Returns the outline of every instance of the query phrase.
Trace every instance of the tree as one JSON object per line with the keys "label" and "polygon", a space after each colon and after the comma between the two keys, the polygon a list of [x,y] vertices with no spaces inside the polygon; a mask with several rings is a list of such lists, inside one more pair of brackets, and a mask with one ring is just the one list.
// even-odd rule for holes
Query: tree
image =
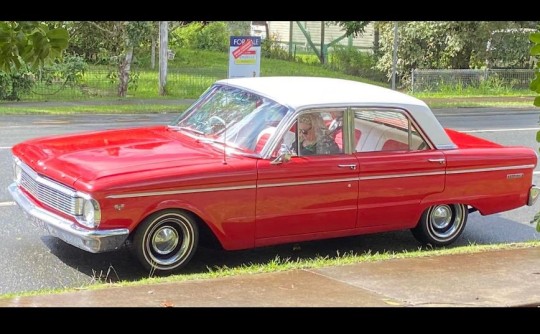
{"label": "tree", "polygon": [[74,42],[73,49],[77,54],[81,54],[98,62],[106,62],[111,63],[117,66],[118,90],[118,96],[123,97],[127,96],[128,85],[131,79],[131,68],[134,56],[138,47],[146,42],[150,45],[152,30],[152,22],[148,21],[85,21],[81,22],[71,22],[71,29],[73,30]]}
{"label": "tree", "polygon": [[[484,67],[489,56],[487,47],[487,43],[492,37],[492,32],[508,29],[530,27],[531,22],[498,21],[415,21],[411,22],[400,22],[399,31],[398,71],[403,83],[407,83],[412,69],[463,69]],[[392,65],[393,37],[393,22],[380,22],[380,28],[381,56],[378,61],[377,68],[385,72],[390,78]],[[499,47],[506,45],[509,52],[515,48],[515,44],[500,43]],[[522,50],[521,54],[527,52]],[[507,37],[512,39],[512,35]]]}
{"label": "tree", "polygon": [[365,27],[372,21],[333,21],[332,23],[336,24],[336,25],[340,26],[347,36],[351,36],[356,37],[359,35],[363,34],[365,31]]}
{"label": "tree", "polygon": [[34,21],[0,21],[0,69],[7,73],[17,70],[24,65],[28,65],[32,67],[44,66],[44,64],[62,56],[62,52],[67,48],[69,36],[67,30],[62,27],[50,27],[46,23]]}

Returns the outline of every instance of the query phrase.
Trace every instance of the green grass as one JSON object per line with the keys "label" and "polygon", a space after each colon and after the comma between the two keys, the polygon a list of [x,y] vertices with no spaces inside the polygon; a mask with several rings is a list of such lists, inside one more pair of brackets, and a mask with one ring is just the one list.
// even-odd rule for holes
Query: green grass
{"label": "green grass", "polygon": [[415,97],[423,99],[424,98],[453,98],[458,97],[465,98],[484,97],[488,96],[509,97],[532,96],[533,92],[529,90],[525,89],[514,89],[510,88],[504,89],[494,89],[490,90],[486,89],[475,89],[474,87],[470,87],[465,90],[446,91],[432,92],[420,92],[412,94],[409,92],[405,92],[408,94],[414,95]]}
{"label": "green grass", "polygon": [[367,252],[363,254],[350,253],[338,254],[332,257],[320,256],[308,259],[281,258],[277,256],[266,263],[249,264],[236,267],[218,267],[210,268],[204,273],[171,275],[167,277],[150,277],[135,281],[122,281],[114,283],[101,282],[98,278],[93,284],[77,288],[49,289],[13,294],[14,293],[0,295],[0,299],[7,299],[16,297],[33,296],[82,290],[102,289],[109,287],[122,287],[172,282],[218,278],[239,275],[266,273],[298,269],[312,269],[333,266],[340,266],[361,263],[399,259],[468,254],[490,251],[540,247],[540,240],[534,240],[529,242],[485,245],[470,244],[472,245],[451,248],[429,249],[420,249],[413,251],[376,253]]}
{"label": "green grass", "polygon": [[531,102],[525,102],[527,101],[520,102],[510,101],[510,100],[474,102],[475,101],[454,101],[451,99],[445,100],[431,101],[431,103],[429,99],[423,99],[426,104],[432,109],[459,108],[535,108]]}
{"label": "green grass", "polygon": [[[229,53],[221,52],[184,49],[177,51],[174,59],[168,63],[167,90],[167,98],[191,99],[196,98],[217,80],[227,78],[228,74]],[[68,85],[63,82],[55,82],[50,84],[38,83],[33,87],[32,92],[21,96],[21,101],[72,101],[108,98],[113,98],[117,96],[117,86],[115,68],[103,66],[90,66],[76,85]],[[319,76],[341,78],[370,83],[388,87],[387,83],[376,82],[330,70],[320,65],[314,65],[274,59],[261,58],[261,76]],[[162,97],[158,94],[158,69],[143,69],[133,66],[131,74],[132,78],[128,91],[128,98],[153,99]]]}
{"label": "green grass", "polygon": [[[41,106],[18,108],[14,102],[7,105],[0,102],[0,113],[66,113],[83,112],[98,113],[121,112],[165,112],[172,110],[170,106],[160,107],[156,104],[150,109],[132,105],[129,99],[154,99],[158,100],[177,99],[195,99],[213,83],[228,76],[229,53],[198,50],[182,49],[176,51],[176,57],[168,63],[167,96],[163,97],[158,94],[158,67],[153,70],[132,68],[132,78],[127,97],[122,99],[128,107],[121,107],[114,102],[110,108],[100,105],[68,108]],[[494,79],[475,87],[465,87],[461,84],[447,85],[437,85],[438,92],[418,92],[412,95],[427,102],[433,108],[458,107],[522,107],[533,106],[529,99],[515,100],[521,97],[529,98],[533,95],[527,89],[517,89],[504,85],[501,80]],[[50,85],[38,84],[33,88],[33,94],[22,95],[22,102],[88,101],[117,100],[117,86],[115,78],[115,69],[103,66],[90,66],[76,86],[65,85],[61,81]],[[387,82],[377,82],[363,78],[333,71],[319,64],[310,64],[281,60],[261,58],[261,76],[318,76],[348,79],[387,87],[391,85]],[[478,100],[479,97],[495,97],[499,100]]]}
{"label": "green grass", "polygon": [[68,104],[46,103],[42,103],[38,105],[33,104],[31,105],[25,104],[21,105],[5,104],[0,103],[0,115],[17,114],[47,114],[51,115],[68,114],[88,113],[101,114],[154,113],[177,113],[185,111],[190,104],[161,104],[154,101],[150,104],[141,104],[136,101],[125,100],[119,103],[118,101],[104,102],[106,104],[89,105],[73,102]]}

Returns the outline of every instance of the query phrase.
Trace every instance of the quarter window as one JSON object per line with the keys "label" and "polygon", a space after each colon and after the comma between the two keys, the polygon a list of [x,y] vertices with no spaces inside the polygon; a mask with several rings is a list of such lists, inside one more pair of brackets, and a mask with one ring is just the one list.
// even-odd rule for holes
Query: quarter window
{"label": "quarter window", "polygon": [[430,148],[422,137],[416,127],[402,111],[395,110],[367,109],[353,108],[354,115],[355,139],[355,152],[392,151],[407,151],[422,150]]}

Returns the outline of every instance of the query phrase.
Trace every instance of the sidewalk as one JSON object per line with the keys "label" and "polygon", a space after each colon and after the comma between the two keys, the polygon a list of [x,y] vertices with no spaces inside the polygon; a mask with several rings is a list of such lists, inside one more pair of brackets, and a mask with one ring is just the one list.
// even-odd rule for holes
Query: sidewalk
{"label": "sidewalk", "polygon": [[488,251],[472,254],[451,255],[404,259],[399,259],[324,268],[236,276],[223,278],[123,287],[112,287],[96,290],[83,290],[58,294],[0,299],[0,307],[540,307],[540,246],[520,249]]}

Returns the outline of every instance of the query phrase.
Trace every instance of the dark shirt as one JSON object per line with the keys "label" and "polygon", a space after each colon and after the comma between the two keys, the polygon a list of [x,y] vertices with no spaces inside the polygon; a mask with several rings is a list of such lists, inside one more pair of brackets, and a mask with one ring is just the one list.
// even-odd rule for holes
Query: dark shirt
{"label": "dark shirt", "polygon": [[[299,155],[301,156],[318,154],[325,155],[342,153],[339,147],[331,137],[327,136],[323,136],[315,143],[304,147],[300,142],[300,150]],[[295,141],[292,146],[295,152],[298,146],[297,141]]]}

